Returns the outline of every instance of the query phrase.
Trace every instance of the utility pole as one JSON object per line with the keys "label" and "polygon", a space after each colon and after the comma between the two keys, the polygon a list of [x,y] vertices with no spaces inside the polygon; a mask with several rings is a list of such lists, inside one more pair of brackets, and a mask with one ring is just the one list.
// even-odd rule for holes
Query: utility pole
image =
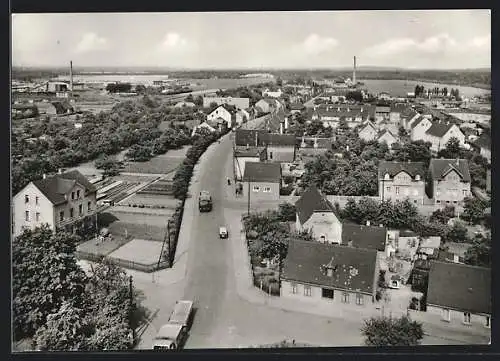
{"label": "utility pole", "polygon": [[136,339],[134,326],[132,322],[133,314],[133,310],[134,306],[133,301],[133,280],[132,276],[129,276],[129,296],[130,300],[129,309],[129,327],[131,328],[132,332],[132,336],[133,344],[135,344],[135,339]]}
{"label": "utility pole", "polygon": [[250,190],[251,192],[250,188],[251,184],[249,179],[248,182],[248,195],[247,210],[247,214],[249,217],[250,213]]}

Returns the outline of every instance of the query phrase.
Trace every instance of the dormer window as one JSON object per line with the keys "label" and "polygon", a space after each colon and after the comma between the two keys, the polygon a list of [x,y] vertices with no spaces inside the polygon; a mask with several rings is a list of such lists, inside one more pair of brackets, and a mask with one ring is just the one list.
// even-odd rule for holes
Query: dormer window
{"label": "dormer window", "polygon": [[386,173],[384,177],[385,180],[390,180],[390,176],[389,173]]}

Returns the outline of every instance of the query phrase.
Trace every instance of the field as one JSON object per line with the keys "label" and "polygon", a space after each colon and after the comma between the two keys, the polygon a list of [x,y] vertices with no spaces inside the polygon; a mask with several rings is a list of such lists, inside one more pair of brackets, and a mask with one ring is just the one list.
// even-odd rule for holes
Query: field
{"label": "field", "polygon": [[395,80],[378,80],[368,79],[364,80],[359,80],[364,83],[369,92],[376,94],[382,92],[387,92],[393,96],[406,97],[408,92],[413,92],[417,84],[423,85],[426,88],[432,88],[437,87],[441,88],[446,87],[449,89],[454,88],[458,88],[461,95],[467,97],[483,95],[491,93],[492,91],[478,88],[448,84],[441,84],[425,82],[415,81]]}

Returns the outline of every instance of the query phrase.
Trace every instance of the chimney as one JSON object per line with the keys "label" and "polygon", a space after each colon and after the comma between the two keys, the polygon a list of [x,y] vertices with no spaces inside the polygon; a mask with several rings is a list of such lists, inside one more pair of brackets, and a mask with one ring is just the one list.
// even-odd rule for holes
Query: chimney
{"label": "chimney", "polygon": [[353,83],[355,86],[356,82],[356,56],[354,56],[353,61]]}
{"label": "chimney", "polygon": [[289,125],[288,121],[288,117],[285,117],[285,130],[288,129]]}
{"label": "chimney", "polygon": [[370,222],[368,219],[366,222],[366,226],[370,226]]}
{"label": "chimney", "polygon": [[456,165],[459,166],[460,164],[460,160],[458,157],[456,160]]}
{"label": "chimney", "polygon": [[247,143],[246,148],[248,151],[249,147],[249,144]]}
{"label": "chimney", "polygon": [[69,73],[70,77],[70,90],[72,93],[73,89],[73,76],[72,61],[70,61],[70,75]]}

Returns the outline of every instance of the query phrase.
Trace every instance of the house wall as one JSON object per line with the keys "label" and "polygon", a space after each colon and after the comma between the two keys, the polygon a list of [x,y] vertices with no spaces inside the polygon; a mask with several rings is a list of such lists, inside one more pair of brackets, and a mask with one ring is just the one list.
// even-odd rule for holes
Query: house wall
{"label": "house wall", "polygon": [[[53,229],[54,227],[54,217],[53,206],[49,199],[43,195],[33,183],[29,183],[27,186],[13,197],[13,216],[12,220],[13,224],[13,231],[14,238],[23,232],[23,227],[31,229],[46,223]],[[25,221],[25,212],[29,211],[29,221]],[[25,195],[29,195],[29,203],[25,203]],[[39,213],[39,222],[36,221],[36,213]],[[36,197],[38,197],[38,204],[36,204]]]}
{"label": "house wall", "polygon": [[406,120],[403,125],[407,131],[409,131],[411,130],[411,126],[415,120],[419,117],[420,114],[416,113],[413,117]]}
{"label": "house wall", "polygon": [[321,242],[322,241],[321,236],[325,237],[325,243],[340,244],[341,242],[342,228],[342,224],[333,212],[314,212],[311,216],[303,225],[299,225],[298,229],[310,229],[314,237],[314,238]]}
{"label": "house wall", "polygon": [[441,139],[441,147],[438,151],[445,148],[447,142],[453,137],[457,138],[459,141],[461,146],[463,147],[465,143],[465,136],[458,126],[454,125],[453,125],[450,129]]}
{"label": "house wall", "polygon": [[378,140],[379,143],[386,142],[389,147],[392,147],[393,144],[398,142],[397,141],[393,136],[388,133],[384,133]]}
{"label": "house wall", "polygon": [[228,127],[232,127],[231,120],[231,113],[226,109],[222,107],[219,107],[209,114],[207,116],[207,120],[212,121],[218,118],[219,117],[223,119],[228,123]]}
{"label": "house wall", "polygon": [[[280,183],[264,182],[250,182],[251,193],[250,196],[250,204],[260,201],[275,200],[279,200]],[[244,181],[243,184],[243,193],[245,197],[248,197],[248,188],[249,182]],[[259,190],[254,192],[254,186],[258,186]],[[270,188],[270,190],[266,192],[265,190],[266,186]]]}
{"label": "house wall", "polygon": [[426,131],[432,126],[432,122],[429,119],[425,118],[424,119],[420,121],[420,123],[413,128],[412,127],[410,136],[412,141],[422,140],[426,141],[428,137],[428,135],[426,135]]}
{"label": "house wall", "polygon": [[470,182],[462,182],[460,177],[456,171],[450,171],[443,180],[433,180],[433,198],[436,205],[445,205],[462,204],[465,197],[470,196],[471,192],[471,187]]}
{"label": "house wall", "polygon": [[[342,302],[342,296],[344,291],[336,289],[333,289],[333,299],[322,297],[322,287],[314,285],[309,285],[311,289],[310,297],[305,295],[305,289],[307,285],[297,282],[286,280],[281,280],[281,287],[280,296],[289,299],[299,300],[303,302],[310,302],[314,304],[322,303],[325,304],[330,304],[333,306],[337,306],[341,305],[346,306],[350,306],[358,308],[362,308],[371,305],[373,302],[373,296],[363,293],[359,293],[362,297],[363,301],[363,305],[356,305],[356,292],[348,292],[349,296],[349,302],[347,303]],[[293,293],[293,284],[296,284],[296,293]]]}
{"label": "house wall", "polygon": [[234,157],[233,163],[234,167],[234,173],[236,177],[236,180],[241,180],[244,174],[244,173],[246,162],[259,162],[261,158],[257,157]]}
{"label": "house wall", "polygon": [[409,199],[412,202],[419,205],[423,204],[425,195],[425,179],[422,178],[418,181],[410,179],[412,178],[405,172],[401,172],[389,180],[379,179],[379,196],[381,200],[392,200],[392,201]]}
{"label": "house wall", "polygon": [[389,121],[390,119],[391,123],[395,123],[399,124],[401,118],[400,117],[400,112],[390,112],[389,117]]}
{"label": "house wall", "polygon": [[[96,208],[96,192],[85,196],[85,188],[77,184],[72,190],[67,193],[67,201],[63,204],[54,207],[54,222],[57,227],[61,227],[73,223],[82,219],[87,216],[95,214]],[[60,221],[60,212],[64,212],[64,217],[63,221]],[[70,209],[73,208],[73,216],[74,217],[70,218]],[[79,209],[79,205],[82,205],[82,213],[80,216]],[[71,199],[72,192],[75,192],[75,199]],[[80,190],[80,198],[77,198],[77,190]],[[88,201],[91,207],[90,212],[88,209]]]}
{"label": "house wall", "polygon": [[271,110],[271,108],[269,104],[265,101],[261,99],[255,105],[255,107],[257,107],[261,108],[264,113],[269,113]]}
{"label": "house wall", "polygon": [[[464,311],[450,310],[450,320],[448,321],[442,320],[445,322],[452,324],[456,326],[460,326],[465,328],[474,327],[480,327],[485,328],[486,322],[486,317],[490,317],[490,326],[491,324],[491,315],[487,314],[479,314],[471,313],[471,324],[469,325],[463,323],[464,317]],[[443,319],[443,315],[446,308],[441,306],[431,305],[427,304],[427,313],[431,314],[436,316],[436,318]]]}
{"label": "house wall", "polygon": [[267,154],[267,160],[274,162],[293,162],[295,158],[295,146],[280,146],[268,145],[266,150]]}
{"label": "house wall", "polygon": [[376,139],[377,133],[372,127],[368,126],[366,127],[365,127],[360,131],[358,135],[359,137],[360,138],[366,141],[370,141]]}

